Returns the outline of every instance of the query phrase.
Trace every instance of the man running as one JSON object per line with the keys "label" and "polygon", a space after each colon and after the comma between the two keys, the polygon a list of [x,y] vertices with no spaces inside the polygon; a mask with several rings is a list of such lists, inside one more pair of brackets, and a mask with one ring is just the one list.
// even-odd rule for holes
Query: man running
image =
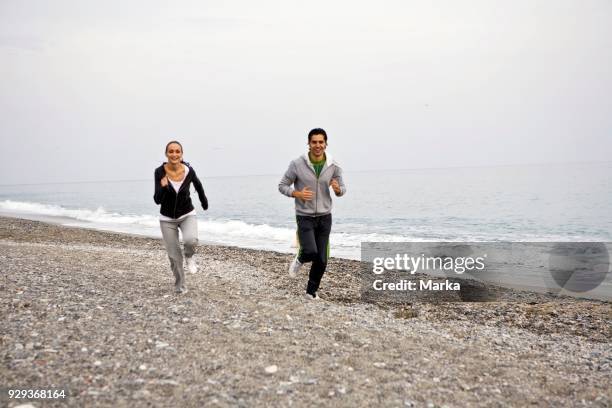
{"label": "man running", "polygon": [[307,262],[312,262],[305,296],[309,299],[318,299],[317,291],[322,277],[325,271],[329,254],[329,239],[332,223],[332,200],[330,192],[330,186],[337,197],[345,194],[346,190],[342,177],[342,171],[340,167],[326,151],[327,143],[327,135],[324,129],[316,128],[310,131],[308,135],[309,152],[292,161],[279,184],[279,191],[286,196],[295,198],[295,205],[299,247],[298,253],[289,268],[289,275],[294,278],[303,264]]}

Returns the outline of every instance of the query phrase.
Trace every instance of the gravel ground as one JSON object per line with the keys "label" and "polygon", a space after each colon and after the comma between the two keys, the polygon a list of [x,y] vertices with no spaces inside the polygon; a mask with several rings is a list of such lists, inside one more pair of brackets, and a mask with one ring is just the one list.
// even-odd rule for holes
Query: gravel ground
{"label": "gravel ground", "polygon": [[[188,294],[175,295],[167,256],[159,240],[0,217],[0,359],[0,406],[113,406],[308,406],[313,405],[358,406],[612,406],[612,304],[505,290],[500,302],[475,302],[391,304],[365,302],[360,295],[359,262],[332,259],[322,285],[320,302],[308,302],[302,297],[306,274],[292,281],[285,272],[292,256],[278,253],[217,246],[200,246],[196,257],[201,269],[196,275],[187,275]],[[63,388],[70,394],[65,400],[9,400],[8,388],[31,389]]]}

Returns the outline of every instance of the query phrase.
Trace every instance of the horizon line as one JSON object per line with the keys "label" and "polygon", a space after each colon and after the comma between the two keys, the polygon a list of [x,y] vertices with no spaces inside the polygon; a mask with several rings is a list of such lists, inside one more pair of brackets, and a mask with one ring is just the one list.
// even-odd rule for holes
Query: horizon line
{"label": "horizon line", "polygon": [[[505,164],[500,164],[468,165],[464,165],[441,167],[420,167],[398,168],[370,169],[350,170],[349,173],[379,172],[394,171],[407,171],[430,170],[458,169],[477,168],[514,167],[523,166],[543,166],[566,165],[593,164],[603,164],[612,163],[612,160],[602,161],[581,161],[559,162],[531,163]],[[103,180],[73,181],[61,181],[39,182],[12,184],[0,184],[0,187],[45,185],[64,184],[86,184],[101,183],[124,182],[132,182],[151,181],[148,177],[147,179],[125,179]],[[268,173],[264,174],[247,174],[225,175],[218,175],[202,177],[200,178],[208,179],[248,177],[278,176],[280,173]]]}

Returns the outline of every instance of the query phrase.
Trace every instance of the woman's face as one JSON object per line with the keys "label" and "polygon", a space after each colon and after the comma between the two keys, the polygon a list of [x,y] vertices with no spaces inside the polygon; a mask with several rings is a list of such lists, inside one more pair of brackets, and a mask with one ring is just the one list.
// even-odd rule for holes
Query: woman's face
{"label": "woman's face", "polygon": [[171,143],[167,148],[166,152],[166,156],[170,164],[176,164],[181,163],[183,155],[182,149],[180,145],[176,143]]}

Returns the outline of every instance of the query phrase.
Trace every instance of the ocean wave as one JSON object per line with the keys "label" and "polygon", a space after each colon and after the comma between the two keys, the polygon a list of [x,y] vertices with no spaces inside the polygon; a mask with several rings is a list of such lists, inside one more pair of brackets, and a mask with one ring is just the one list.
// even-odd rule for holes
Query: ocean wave
{"label": "ocean wave", "polygon": [[[342,224],[338,223],[330,237],[332,256],[356,259],[360,258],[361,242],[480,242],[495,241],[532,242],[584,241],[594,241],[588,234],[575,234],[571,236],[552,233],[532,234],[515,231],[493,231],[477,233],[459,225],[441,227],[427,226],[412,226],[403,234],[398,234],[376,231],[375,225],[362,225],[363,231],[359,231],[357,225],[350,224],[350,232],[342,232]],[[68,208],[58,205],[21,201],[5,200],[0,202],[0,210],[12,214],[32,214],[56,219],[59,224],[85,227],[151,236],[160,237],[159,222],[158,215],[146,214],[125,214],[108,211],[101,206],[95,209],[79,208]],[[201,242],[259,249],[274,250],[281,252],[294,252],[297,245],[295,226],[272,226],[264,223],[257,224],[231,219],[214,219],[203,217],[197,219]]]}
{"label": "ocean wave", "polygon": [[[131,215],[108,211],[102,207],[95,209],[80,208],[72,209],[57,205],[32,202],[6,200],[0,202],[0,211],[17,215],[21,214],[25,215],[29,214],[54,218],[61,224],[68,225],[90,227],[119,232],[125,232],[159,237],[159,215]],[[251,224],[239,220],[223,219],[204,219],[198,218],[198,224],[200,240],[204,242],[260,249],[276,250],[283,252],[290,252],[297,247],[296,228],[277,227],[266,224]],[[337,239],[339,247],[349,249],[348,256],[345,250],[341,255],[354,257],[358,254],[360,242],[358,236],[350,237],[340,234]]]}
{"label": "ocean wave", "polygon": [[57,205],[28,202],[6,200],[0,202],[0,209],[9,212],[40,215],[52,217],[62,217],[72,219],[79,221],[85,221],[94,223],[111,224],[129,224],[145,226],[147,227],[158,226],[158,218],[151,215],[126,215],[118,213],[106,211],[102,206],[94,210],[88,209],[73,209],[67,208]]}

